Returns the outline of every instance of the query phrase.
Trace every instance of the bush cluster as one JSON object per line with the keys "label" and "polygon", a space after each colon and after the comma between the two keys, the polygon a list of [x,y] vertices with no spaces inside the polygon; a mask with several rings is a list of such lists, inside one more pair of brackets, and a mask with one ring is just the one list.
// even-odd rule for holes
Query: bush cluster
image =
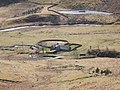
{"label": "bush cluster", "polygon": [[104,74],[106,76],[111,74],[112,72],[108,69],[102,70],[97,67],[94,72],[93,70],[93,73],[96,73],[97,75],[100,74],[98,75],[103,75]]}
{"label": "bush cluster", "polygon": [[120,52],[114,51],[116,50],[111,51],[107,49],[105,50],[96,49],[94,50],[88,50],[87,54],[90,55],[95,55],[97,57],[105,57],[116,58],[120,56]]}
{"label": "bush cluster", "polygon": [[23,12],[22,15],[25,15],[29,14],[36,13],[44,7],[36,7],[36,8]]}
{"label": "bush cluster", "polygon": [[22,16],[30,14],[36,13],[43,9],[43,6],[39,7],[37,7],[23,12],[20,14],[13,16],[15,17]]}

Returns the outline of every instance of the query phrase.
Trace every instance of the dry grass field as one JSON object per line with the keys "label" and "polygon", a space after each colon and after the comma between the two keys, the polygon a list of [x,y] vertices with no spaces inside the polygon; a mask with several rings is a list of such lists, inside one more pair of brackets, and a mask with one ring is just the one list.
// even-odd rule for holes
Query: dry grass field
{"label": "dry grass field", "polygon": [[[91,59],[73,60],[75,59],[69,60],[64,59],[62,60],[37,60],[33,61],[15,60],[0,60],[0,90],[119,90],[120,88],[120,69],[119,71],[120,65],[120,59],[101,58],[97,58],[95,59]],[[98,67],[102,69],[104,69],[108,68],[112,71],[112,75],[106,76],[95,76],[87,73],[90,67]],[[81,69],[83,70],[78,69],[78,65],[85,68]]]}
{"label": "dry grass field", "polygon": [[116,50],[120,50],[118,49],[120,46],[120,38],[119,40],[120,34],[120,26],[118,25],[103,25],[93,26],[95,25],[87,26],[84,25],[80,26],[67,26],[63,27],[57,26],[51,27],[53,26],[45,27],[34,27],[27,29],[23,29],[15,31],[9,32],[0,32],[0,39],[1,41],[0,46],[6,45],[6,46],[10,45],[19,44],[24,43],[22,44],[27,44],[34,45],[38,42],[45,39],[63,39],[67,40],[71,43],[78,43],[84,45],[78,50],[83,51],[87,50],[91,45],[93,48],[97,48],[99,46],[101,48],[107,48],[105,47],[111,48]]}
{"label": "dry grass field", "polygon": [[[0,51],[0,90],[120,90],[120,59],[118,58],[102,58],[80,59],[74,59],[74,56],[72,56],[73,52],[61,53],[64,57],[63,59],[33,59],[29,57],[25,54],[21,55],[14,52],[10,52],[6,51],[2,50],[4,51]],[[86,52],[89,48],[91,45],[93,49],[99,48],[98,47],[102,49],[108,48],[112,50],[120,51],[120,26],[118,25],[108,25],[88,26],[82,25],[80,26],[67,26],[61,27],[57,26],[53,27],[33,27],[28,29],[24,29],[8,32],[0,32],[0,46],[8,46],[16,44],[25,44],[34,45],[41,40],[50,39],[62,39],[67,40],[71,43],[76,43],[84,45],[78,49],[77,52],[81,53]],[[90,74],[89,71],[90,71],[92,67],[93,69],[97,68],[97,67],[104,70],[104,69],[108,69],[112,71],[112,74],[111,74],[107,76],[103,75],[99,75],[97,76],[94,74]]]}

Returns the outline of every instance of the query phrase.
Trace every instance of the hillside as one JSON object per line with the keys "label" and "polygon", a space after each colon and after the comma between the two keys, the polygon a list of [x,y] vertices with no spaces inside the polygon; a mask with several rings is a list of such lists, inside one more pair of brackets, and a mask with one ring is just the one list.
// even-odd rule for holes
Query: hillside
{"label": "hillside", "polygon": [[9,5],[10,4],[17,3],[22,1],[26,1],[24,0],[0,0],[0,7]]}
{"label": "hillside", "polygon": [[55,3],[59,3],[59,6],[64,8],[71,9],[77,9],[90,10],[105,11],[109,12],[118,13],[119,12],[120,14],[120,1],[118,0],[73,0],[75,1],[71,0],[29,0],[27,1],[32,1],[40,3],[50,2]]}
{"label": "hillside", "polygon": [[[117,0],[73,0],[75,1],[69,0],[1,0],[0,3],[0,28],[5,28],[13,26],[26,25],[33,24],[37,23],[41,25],[42,24],[48,24],[50,21],[50,24],[55,24],[51,22],[58,22],[54,20],[60,19],[58,23],[57,24],[93,24],[119,24],[120,20],[120,2]],[[70,18],[68,19],[64,19],[61,15],[54,12],[53,11],[63,10],[65,9],[82,10],[92,10],[106,12],[110,12],[114,14],[112,15],[65,15]],[[59,5],[55,6],[57,7],[51,8],[51,11],[48,11],[48,8],[50,4],[48,3],[57,3]],[[44,16],[47,18],[45,23],[44,21],[40,21],[40,23],[38,23],[39,21],[35,19],[37,18],[43,18],[43,16]],[[38,7],[43,7],[40,12],[34,13],[33,14],[34,10]],[[50,18],[46,16],[48,16],[51,14],[53,14],[53,16],[57,14],[57,19],[51,18],[53,19],[48,19]],[[40,6],[40,4],[44,4],[47,3],[49,4],[47,5]],[[30,20],[31,18],[28,17],[35,17],[33,16],[38,16]],[[15,17],[13,16],[18,16],[20,17]],[[44,15],[45,14],[46,14],[48,15]],[[40,19],[42,20],[44,19]],[[5,7],[2,7],[3,6]],[[32,13],[29,13],[30,12]],[[28,14],[25,14],[26,13]],[[25,15],[22,15],[23,14]],[[66,23],[67,22],[69,23]]]}
{"label": "hillside", "polygon": [[91,10],[104,11],[111,12],[115,13],[113,12],[120,12],[120,4],[119,0],[74,0],[74,2],[71,0],[61,0],[61,6],[66,7],[64,8],[76,9]]}
{"label": "hillside", "polygon": [[58,3],[60,7],[66,8],[69,9],[76,9],[91,10],[104,11],[116,13],[120,13],[120,4],[119,0],[73,0],[75,1],[71,0],[0,0],[0,6],[3,6],[8,5],[12,3],[17,3],[23,1],[27,1],[39,3],[47,3],[49,2],[54,3]]}

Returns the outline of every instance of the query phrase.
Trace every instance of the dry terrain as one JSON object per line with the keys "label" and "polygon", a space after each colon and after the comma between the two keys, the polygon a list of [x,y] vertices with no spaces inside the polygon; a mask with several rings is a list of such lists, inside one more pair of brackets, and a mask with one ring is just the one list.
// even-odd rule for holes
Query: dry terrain
{"label": "dry terrain", "polygon": [[[2,5],[2,1],[0,1],[0,28],[5,28],[18,26],[25,25],[38,24],[42,25],[47,24],[71,24],[79,24],[84,23],[91,24],[120,24],[120,2],[117,0],[75,0],[74,2],[71,0],[4,0],[6,1],[2,0],[4,1]],[[54,12],[55,11],[61,10],[65,10],[63,9],[84,10],[93,10],[105,12],[110,12],[114,14],[110,15],[90,15],[92,14],[88,15],[65,15],[69,18],[67,19],[62,17],[61,15]],[[41,4],[45,6],[41,12],[33,13],[34,11],[33,8],[34,8]],[[59,5],[50,9],[53,10],[55,10],[53,11],[48,11],[48,7],[49,7],[51,3],[56,3]],[[25,12],[26,12],[30,14],[25,14],[21,16],[17,17],[13,17],[22,13]],[[57,19],[53,18],[56,16],[50,18],[49,15],[56,15]],[[31,13],[28,12],[28,11],[33,12]],[[31,11],[29,10],[33,10],[33,11]],[[59,18],[59,22],[58,20]],[[48,4],[45,4],[46,3]]]}
{"label": "dry terrain", "polygon": [[[73,59],[77,57],[75,57],[74,52],[69,52],[57,54],[63,56],[63,59],[46,59],[40,58],[34,59],[30,57],[29,58],[27,54],[16,54],[16,52],[11,51],[1,50],[0,53],[0,90],[120,90],[120,59],[118,58],[102,58],[80,59]],[[120,51],[120,26],[118,25],[109,25],[87,26],[83,25],[81,26],[65,26],[60,27],[58,26],[54,27],[48,26],[50,27],[35,27],[27,29],[22,29],[10,32],[0,32],[0,46],[10,46],[16,44],[25,44],[34,45],[41,40],[48,39],[63,39],[67,40],[71,43],[76,43],[84,45],[78,49],[77,52],[78,54],[86,52],[89,48],[91,45],[93,49],[99,48],[108,48],[112,50]],[[102,70],[109,69],[113,73],[107,76],[98,74],[99,75],[89,73],[91,71],[97,68],[97,67]]]}
{"label": "dry terrain", "polygon": [[[36,60],[32,61],[18,60],[0,60],[0,90],[119,90],[120,88],[120,69],[119,71],[120,65],[120,59],[101,58],[97,58],[95,59],[91,59],[73,60],[75,59],[69,60],[64,60],[66,59],[60,60]],[[106,76],[96,76],[89,74],[88,73],[88,72],[91,67],[98,67],[102,69],[104,69],[108,68],[112,71],[112,75]],[[83,67],[83,69],[80,68]]]}
{"label": "dry terrain", "polygon": [[[3,28],[13,27],[25,25],[37,24],[44,25],[44,26],[33,27],[24,29],[20,29],[15,31],[1,32],[0,30],[0,90],[120,90],[120,58],[105,58],[107,57],[101,58],[81,58],[80,55],[86,53],[90,49],[102,49],[115,51],[120,52],[120,25],[116,25],[120,23],[120,4],[119,0],[61,0],[0,0],[0,29]],[[2,47],[12,46],[17,44],[24,45],[34,45],[40,41],[48,39],[60,39],[67,40],[71,43],[83,44],[81,47],[75,51],[71,52],[65,52],[56,54],[63,57],[61,59],[39,58],[33,58],[26,54],[20,54],[20,52],[27,52],[30,50],[27,48],[20,48],[22,49],[16,48],[14,51],[10,50],[1,50]],[[68,15],[67,14],[68,18],[66,18],[57,13],[53,11],[63,10],[65,9],[82,10],[91,10],[111,12],[115,14],[109,15]],[[103,24],[101,25],[85,25],[63,26],[47,26],[47,24],[65,24],[69,21],[73,22],[71,24],[89,23],[90,24]],[[36,7],[39,7],[39,5],[32,2],[33,1],[37,3],[42,3],[43,9],[42,7],[41,11],[36,13]],[[47,9],[52,5],[44,3],[59,3],[59,5],[53,8]],[[105,75],[104,70],[110,70],[112,73]],[[17,17],[16,15],[22,15]],[[110,25],[104,25],[106,24],[112,24]],[[99,71],[97,70],[99,67]],[[97,72],[99,73],[94,73]]]}

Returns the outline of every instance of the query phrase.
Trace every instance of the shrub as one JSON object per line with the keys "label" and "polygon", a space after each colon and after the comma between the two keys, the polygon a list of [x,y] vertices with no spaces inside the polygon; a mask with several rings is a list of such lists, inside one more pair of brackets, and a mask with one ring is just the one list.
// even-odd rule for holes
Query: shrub
{"label": "shrub", "polygon": [[97,66],[96,71],[96,73],[99,73],[100,70]]}
{"label": "shrub", "polygon": [[112,73],[109,69],[107,69],[104,71],[105,75],[106,76]]}
{"label": "shrub", "polygon": [[105,71],[101,70],[101,74],[105,73],[103,72]]}

